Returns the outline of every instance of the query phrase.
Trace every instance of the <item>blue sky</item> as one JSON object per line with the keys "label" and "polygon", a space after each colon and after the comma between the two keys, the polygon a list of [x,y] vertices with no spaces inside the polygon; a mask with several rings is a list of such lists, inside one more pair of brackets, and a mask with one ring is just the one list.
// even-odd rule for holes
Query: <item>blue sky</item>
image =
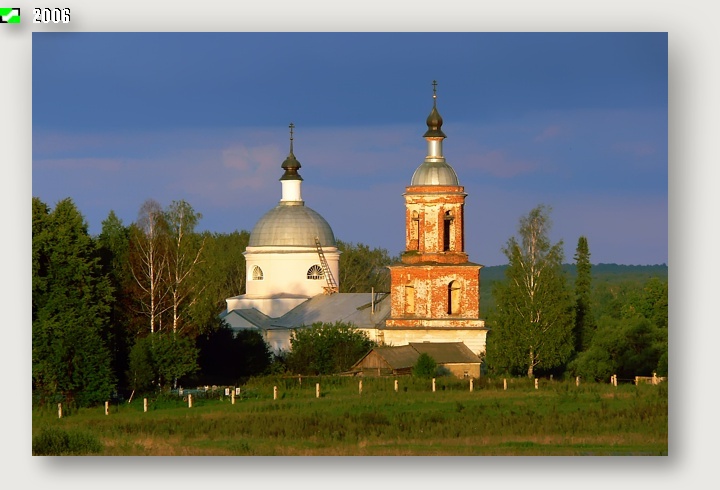
{"label": "blue sky", "polygon": [[432,106],[432,80],[438,80],[438,109],[444,120],[444,154],[466,189],[466,249],[472,261],[489,266],[507,263],[500,249],[515,232],[519,218],[541,202],[552,207],[552,241],[562,240],[570,263],[579,235],[587,235],[593,263],[646,264],[668,263],[668,40],[667,33],[36,33],[32,35],[33,76],[32,194],[50,205],[70,196],[87,219],[90,232],[96,234],[111,209],[129,225],[146,199],[154,198],[164,205],[183,198],[203,215],[199,229],[222,233],[248,229],[280,199],[280,166],[288,151],[288,123],[295,123],[295,154],[302,165],[304,202],[327,219],[339,239],[385,248],[395,255],[404,249],[404,190],[425,155],[425,120]]}

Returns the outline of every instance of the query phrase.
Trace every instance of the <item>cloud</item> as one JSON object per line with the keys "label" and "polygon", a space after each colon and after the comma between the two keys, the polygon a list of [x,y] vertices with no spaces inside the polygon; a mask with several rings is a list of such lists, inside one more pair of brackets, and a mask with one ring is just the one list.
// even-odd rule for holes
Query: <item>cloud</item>
{"label": "cloud", "polygon": [[551,139],[555,138],[563,132],[560,126],[556,125],[546,127],[540,134],[538,134],[534,139],[535,142],[542,142]]}
{"label": "cloud", "polygon": [[106,172],[119,172],[125,165],[127,159],[121,158],[64,158],[52,159],[48,158],[33,161],[33,167],[34,171],[38,170],[47,171],[86,171],[88,170]]}
{"label": "cloud", "polygon": [[277,146],[268,145],[250,146],[240,144],[229,147],[222,150],[222,163],[225,168],[231,170],[235,176],[228,182],[231,189],[251,188],[256,189],[264,187],[272,180],[277,178],[279,163],[285,159]]}
{"label": "cloud", "polygon": [[510,158],[505,150],[492,150],[473,159],[469,167],[482,170],[496,177],[505,178],[517,177],[517,176],[536,172],[539,168],[538,162],[530,160]]}
{"label": "cloud", "polygon": [[630,154],[634,156],[644,156],[655,155],[658,151],[656,145],[648,142],[627,142],[623,143],[617,143],[612,145],[612,150],[618,153]]}

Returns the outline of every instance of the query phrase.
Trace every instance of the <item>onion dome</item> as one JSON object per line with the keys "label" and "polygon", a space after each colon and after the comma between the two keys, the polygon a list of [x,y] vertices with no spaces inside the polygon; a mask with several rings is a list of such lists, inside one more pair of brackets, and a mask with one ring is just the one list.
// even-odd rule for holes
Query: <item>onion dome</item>
{"label": "onion dome", "polygon": [[424,163],[419,166],[414,173],[411,182],[411,186],[426,186],[430,185],[451,186],[456,186],[460,184],[457,175],[454,170],[446,161],[442,152],[442,141],[447,137],[441,130],[443,122],[442,118],[437,110],[436,103],[437,99],[436,90],[437,82],[433,80],[433,107],[431,112],[427,119],[428,130],[424,135],[428,143],[428,152],[426,157]]}
{"label": "onion dome", "polygon": [[279,180],[303,180],[301,176],[298,174],[298,170],[301,168],[301,164],[296,158],[293,152],[293,133],[294,125],[292,122],[289,127],[290,127],[290,151],[288,157],[284,161],[281,166],[285,171],[283,175]]}
{"label": "onion dome", "polygon": [[296,204],[282,203],[266,213],[255,225],[250,236],[248,246],[256,247],[271,246],[287,246],[316,247],[315,238],[319,238],[322,247],[332,247],[337,246],[333,231],[325,219],[319,214],[303,204]]}
{"label": "onion dome", "polygon": [[319,240],[322,247],[337,247],[333,231],[325,219],[315,211],[307,207],[301,197],[301,190],[302,178],[297,171],[301,166],[293,152],[293,133],[294,125],[290,123],[290,153],[281,166],[285,171],[280,179],[282,187],[282,197],[278,205],[263,215],[254,227],[251,233],[248,246],[253,247],[309,247],[316,248],[316,236]]}

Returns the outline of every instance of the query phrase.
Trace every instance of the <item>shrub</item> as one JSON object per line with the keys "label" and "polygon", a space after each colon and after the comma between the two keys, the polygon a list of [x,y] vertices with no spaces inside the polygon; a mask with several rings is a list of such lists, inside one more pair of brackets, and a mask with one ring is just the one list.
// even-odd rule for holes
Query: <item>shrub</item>
{"label": "shrub", "polygon": [[421,378],[432,378],[435,374],[437,367],[437,363],[431,356],[426,353],[421,353],[416,362],[413,368],[412,372],[413,376]]}
{"label": "shrub", "polygon": [[102,452],[103,446],[96,436],[85,432],[75,431],[67,431],[57,428],[44,428],[32,439],[32,454],[43,456],[82,455],[96,454]]}

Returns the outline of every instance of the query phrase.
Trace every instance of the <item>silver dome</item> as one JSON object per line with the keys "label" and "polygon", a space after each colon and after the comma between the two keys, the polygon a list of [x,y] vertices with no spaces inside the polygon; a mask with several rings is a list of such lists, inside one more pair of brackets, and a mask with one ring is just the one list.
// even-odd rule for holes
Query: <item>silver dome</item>
{"label": "silver dome", "polygon": [[426,161],[415,170],[410,184],[414,186],[429,185],[446,185],[455,186],[459,185],[458,178],[453,168],[445,162],[430,162]]}
{"label": "silver dome", "polygon": [[318,237],[322,246],[337,246],[332,229],[324,218],[313,210],[301,204],[294,204],[282,203],[266,213],[256,224],[251,233],[248,246],[258,247],[263,246],[302,246],[315,247],[315,237]]}

